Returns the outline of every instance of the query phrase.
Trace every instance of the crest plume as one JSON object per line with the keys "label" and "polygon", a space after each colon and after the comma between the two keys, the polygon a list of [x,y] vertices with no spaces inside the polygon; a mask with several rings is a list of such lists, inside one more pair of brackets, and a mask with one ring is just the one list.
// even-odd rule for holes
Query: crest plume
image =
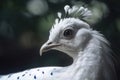
{"label": "crest plume", "polygon": [[88,20],[92,18],[92,11],[87,8],[86,8],[82,6],[75,5],[71,7],[69,5],[65,5],[64,10],[65,13],[63,17],[63,13],[59,12],[57,14],[58,18],[56,18],[55,23],[58,23],[60,20],[61,19],[75,17],[73,18],[78,18],[85,21],[89,23],[90,20]]}

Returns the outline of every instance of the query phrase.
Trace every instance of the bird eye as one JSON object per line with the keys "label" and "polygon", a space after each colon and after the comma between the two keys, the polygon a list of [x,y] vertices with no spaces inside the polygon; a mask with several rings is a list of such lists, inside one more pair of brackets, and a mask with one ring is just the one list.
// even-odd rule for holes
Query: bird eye
{"label": "bird eye", "polygon": [[73,36],[73,32],[75,32],[71,29],[66,29],[63,34],[65,37],[69,38]]}

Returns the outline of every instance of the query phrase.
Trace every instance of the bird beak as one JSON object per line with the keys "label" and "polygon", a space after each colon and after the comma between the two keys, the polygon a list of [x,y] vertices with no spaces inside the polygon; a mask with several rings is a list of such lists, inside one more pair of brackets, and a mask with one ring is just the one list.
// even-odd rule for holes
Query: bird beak
{"label": "bird beak", "polygon": [[40,56],[42,56],[43,52],[45,52],[55,47],[60,46],[60,44],[51,42],[49,41],[46,42],[46,43],[41,46],[40,51]]}

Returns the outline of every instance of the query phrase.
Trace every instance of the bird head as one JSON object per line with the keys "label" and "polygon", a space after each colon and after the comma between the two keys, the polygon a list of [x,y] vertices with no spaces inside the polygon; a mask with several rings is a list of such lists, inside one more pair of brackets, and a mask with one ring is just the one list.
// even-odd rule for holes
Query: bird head
{"label": "bird head", "polygon": [[65,18],[59,20],[59,22],[57,18],[55,22],[55,23],[52,27],[50,31],[50,33],[48,41],[45,43],[43,45],[40,50],[40,54],[41,56],[43,52],[53,49],[60,51],[65,53],[71,57],[75,58],[74,57],[78,54],[77,53],[80,51],[84,49],[84,48],[87,44],[91,38],[90,29],[91,31],[91,29],[88,23],[78,18],[72,17],[68,17],[70,18]]}
{"label": "bird head", "polygon": [[83,50],[86,45],[91,38],[90,30],[91,30],[89,25],[85,22],[82,21],[82,20],[74,18],[67,18],[62,20],[59,23],[54,25],[51,30],[50,33],[48,41],[44,44],[43,45],[40,50],[40,52],[41,56],[43,52],[53,49],[61,51],[68,54],[69,56],[73,57],[77,54],[73,54],[79,52],[81,50]]}

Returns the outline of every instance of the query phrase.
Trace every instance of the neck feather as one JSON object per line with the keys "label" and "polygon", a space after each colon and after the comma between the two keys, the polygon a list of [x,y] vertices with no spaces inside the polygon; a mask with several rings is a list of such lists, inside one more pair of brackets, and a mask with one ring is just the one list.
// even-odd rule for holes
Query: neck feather
{"label": "neck feather", "polygon": [[74,61],[78,61],[76,60],[90,56],[92,58],[94,56],[99,56],[97,57],[102,56],[106,56],[110,57],[112,55],[110,53],[109,42],[103,37],[104,36],[96,31],[94,31],[92,32],[92,36],[91,40],[88,41],[88,43],[83,50],[78,52],[78,54],[74,57]]}
{"label": "neck feather", "polygon": [[[114,69],[114,65],[113,65],[111,57],[112,57],[110,53],[109,44],[105,38],[99,33],[95,31],[93,31],[93,35],[91,40],[88,43],[84,49],[84,50],[79,52],[77,57],[74,60],[73,65],[72,63],[71,67],[74,67],[75,73],[76,74],[80,76],[79,79],[80,80],[80,79],[83,80],[84,77],[84,79],[88,78],[86,79],[90,80],[88,79],[93,80],[112,80],[110,79],[105,79],[108,77],[106,76],[111,76],[115,74]],[[99,78],[100,77],[102,76],[97,76],[100,74],[105,75],[105,76],[101,78],[103,79]],[[94,75],[95,76],[90,76],[90,75]],[[76,78],[75,80],[77,80]]]}

